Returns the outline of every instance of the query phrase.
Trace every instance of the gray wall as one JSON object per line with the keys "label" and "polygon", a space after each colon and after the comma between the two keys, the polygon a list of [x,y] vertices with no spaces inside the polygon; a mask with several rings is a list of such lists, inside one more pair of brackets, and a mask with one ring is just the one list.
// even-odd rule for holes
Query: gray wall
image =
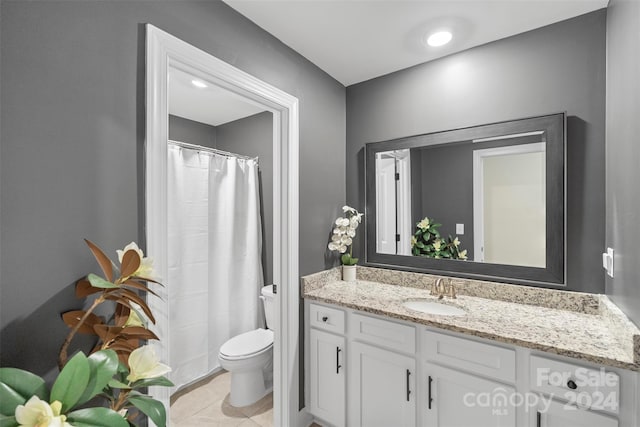
{"label": "gray wall", "polygon": [[[360,208],[364,207],[363,148],[365,143],[506,120],[566,111],[568,115],[568,191],[567,209],[568,289],[604,293],[604,280],[600,261],[604,240],[604,186],[605,52],[606,10],[600,10],[589,14],[495,42],[359,84],[347,87],[347,202]],[[361,241],[356,240],[356,248],[359,254]]]}
{"label": "gray wall", "polygon": [[183,142],[210,147],[216,148],[216,141],[217,131],[215,126],[210,125],[181,117],[172,115],[169,115],[168,128],[169,139],[174,141]]}
{"label": "gray wall", "polygon": [[[461,143],[428,147],[418,150],[412,150],[412,180],[414,175],[414,169],[418,169],[413,183],[420,182],[420,186],[413,185],[412,190],[416,187],[422,188],[417,199],[412,199],[413,214],[412,219],[414,232],[415,224],[426,216],[438,223],[443,225],[438,229],[444,238],[457,236],[456,231],[456,223],[464,223],[464,234],[458,236],[461,243],[460,250],[467,250],[468,259],[473,260],[473,147],[471,143]],[[414,152],[416,159],[416,168],[414,168]]]}
{"label": "gray wall", "polygon": [[75,281],[90,272],[99,271],[82,239],[91,239],[111,255],[131,241],[141,241],[144,231],[141,205],[144,194],[142,172],[144,129],[144,33],[142,24],[148,22],[299,98],[300,106],[300,274],[323,270],[327,230],[345,199],[345,166],[342,154],[345,143],[345,87],[292,50],[220,1],[1,1],[0,37],[2,112],[0,181],[1,231],[1,334],[0,365],[31,369],[40,375],[54,367],[57,353],[67,331],[58,314],[81,305],[72,292]]}
{"label": "gray wall", "polygon": [[263,265],[265,284],[273,283],[273,171],[273,116],[271,112],[264,112],[255,115],[221,125],[217,127],[218,143],[218,149],[252,157],[259,157],[259,169],[261,200],[261,213],[263,233]]}
{"label": "gray wall", "polygon": [[640,1],[612,0],[608,8],[607,25],[607,75],[606,160],[607,169],[606,178],[606,245],[615,249],[614,278],[606,276],[606,292],[612,299],[636,324],[640,325],[640,254],[638,247],[640,236],[640,192],[637,184],[640,180],[640,138],[640,82],[638,78],[640,74]]}

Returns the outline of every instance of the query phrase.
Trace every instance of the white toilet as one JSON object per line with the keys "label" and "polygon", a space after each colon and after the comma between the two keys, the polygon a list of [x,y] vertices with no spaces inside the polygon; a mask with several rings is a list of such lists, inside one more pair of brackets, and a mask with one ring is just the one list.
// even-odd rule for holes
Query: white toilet
{"label": "white toilet", "polygon": [[256,402],[272,390],[273,378],[273,349],[274,333],[275,297],[273,291],[273,284],[262,288],[260,297],[263,302],[267,329],[261,328],[241,334],[230,339],[221,346],[218,357],[221,366],[231,374],[230,405],[237,407],[246,406]]}

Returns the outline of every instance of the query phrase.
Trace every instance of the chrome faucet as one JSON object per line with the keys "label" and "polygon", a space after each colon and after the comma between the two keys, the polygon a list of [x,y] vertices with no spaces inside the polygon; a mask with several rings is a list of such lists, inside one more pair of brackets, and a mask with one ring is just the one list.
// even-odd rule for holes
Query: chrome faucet
{"label": "chrome faucet", "polygon": [[445,295],[453,299],[457,299],[455,288],[450,278],[447,278],[447,286],[444,282],[444,278],[438,277],[433,283],[430,291],[431,295],[436,296],[441,300]]}

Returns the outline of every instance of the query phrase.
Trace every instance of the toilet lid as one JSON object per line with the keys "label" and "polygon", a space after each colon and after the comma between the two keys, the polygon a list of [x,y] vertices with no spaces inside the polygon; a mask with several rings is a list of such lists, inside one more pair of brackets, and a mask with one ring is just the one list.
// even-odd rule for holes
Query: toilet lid
{"label": "toilet lid", "polygon": [[235,358],[237,357],[248,356],[262,351],[272,346],[273,344],[274,335],[273,331],[266,329],[256,329],[236,336],[230,339],[223,344],[220,349],[220,354],[226,356]]}

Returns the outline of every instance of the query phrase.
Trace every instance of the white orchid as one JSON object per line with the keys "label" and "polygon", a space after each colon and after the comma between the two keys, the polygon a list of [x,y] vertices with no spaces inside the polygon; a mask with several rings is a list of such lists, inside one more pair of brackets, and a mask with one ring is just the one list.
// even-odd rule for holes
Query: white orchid
{"label": "white orchid", "polygon": [[171,371],[170,367],[161,363],[152,346],[146,345],[133,350],[129,357],[128,362],[130,370],[130,374],[127,376],[127,380],[131,383],[141,379],[146,379],[159,377]]}
{"label": "white orchid", "polygon": [[348,218],[340,217],[336,219],[335,224],[340,227],[348,227],[350,224],[350,222]]}
{"label": "white orchid", "polygon": [[465,260],[467,259],[467,251],[466,249],[460,252],[459,253],[459,258]]}
{"label": "white orchid", "polygon": [[347,252],[346,251],[347,247],[340,242],[342,241],[337,241],[339,242],[330,242],[328,246],[330,250],[334,251],[338,251],[341,253]]}
{"label": "white orchid", "polygon": [[37,396],[33,396],[23,405],[17,405],[15,412],[15,418],[21,427],[72,427],[66,420],[66,415],[61,415],[62,403],[57,400],[50,404],[42,400]]}
{"label": "white orchid", "polygon": [[130,250],[134,250],[138,254],[140,258],[140,265],[136,271],[131,275],[152,280],[157,280],[158,278],[153,268],[153,258],[149,257],[144,257],[143,251],[139,248],[135,242],[131,242],[122,250],[116,250],[118,256],[119,262],[122,263],[123,259],[125,253]]}
{"label": "white orchid", "polygon": [[460,241],[458,237],[455,237],[453,241],[454,246],[457,247],[460,245]]}
{"label": "white orchid", "polygon": [[[346,205],[341,208],[345,214],[345,217],[340,217],[335,220],[335,225],[331,239],[328,245],[329,250],[336,251],[344,255],[341,258],[343,264],[348,265],[355,265],[359,259],[352,257],[352,249],[353,239],[356,235],[356,230],[361,222],[363,214],[359,212],[355,209]],[[348,251],[349,249],[349,254],[344,254]]]}

